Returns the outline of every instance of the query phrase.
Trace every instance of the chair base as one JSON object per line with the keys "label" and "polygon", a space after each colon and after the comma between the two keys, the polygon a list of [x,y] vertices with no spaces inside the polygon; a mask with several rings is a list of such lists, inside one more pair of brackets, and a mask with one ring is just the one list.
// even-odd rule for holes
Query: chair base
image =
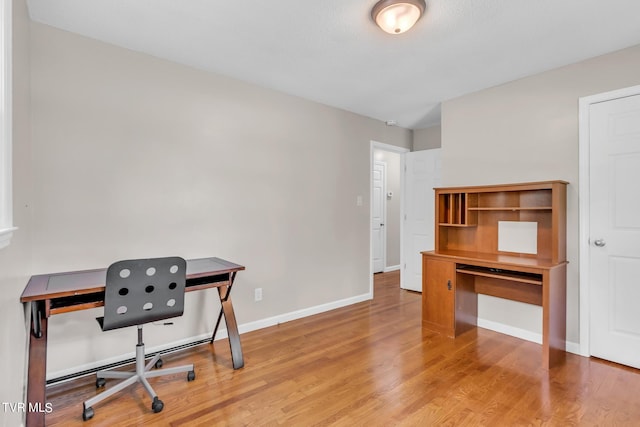
{"label": "chair base", "polygon": [[107,370],[101,370],[96,373],[96,388],[104,386],[106,378],[115,379],[125,379],[113,387],[83,402],[83,420],[87,420],[92,418],[94,414],[93,405],[102,401],[108,398],[127,387],[137,383],[142,383],[147,392],[153,400],[151,407],[152,411],[156,413],[162,411],[164,405],[146,379],[156,377],[184,372],[188,372],[187,380],[191,381],[195,379],[195,373],[193,364],[161,369],[151,370],[157,364],[161,366],[161,354],[156,354],[145,366],[144,343],[139,343],[136,347],[136,372],[127,372]]}

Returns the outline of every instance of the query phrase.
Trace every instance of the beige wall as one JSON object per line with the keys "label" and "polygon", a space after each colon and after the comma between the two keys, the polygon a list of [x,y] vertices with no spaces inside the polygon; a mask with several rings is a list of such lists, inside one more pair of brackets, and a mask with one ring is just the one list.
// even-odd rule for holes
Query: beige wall
{"label": "beige wall", "polygon": [[[49,272],[102,267],[117,259],[177,254],[189,258],[215,255],[246,265],[247,270],[238,276],[233,298],[240,326],[291,312],[368,294],[369,290],[369,161],[371,140],[410,148],[412,132],[364,117],[116,47],[34,23],[31,34],[32,131],[34,184],[33,205],[33,272]],[[135,339],[131,331],[100,332],[94,320],[98,310],[54,316],[50,323],[49,372],[57,372],[132,351]],[[187,296],[186,314],[172,327],[147,327],[145,343],[150,347],[208,333],[215,319],[216,298],[213,290]],[[263,302],[253,302],[254,288],[263,288]],[[359,194],[365,199],[362,207],[355,204]]]}
{"label": "beige wall", "polygon": [[418,151],[430,149],[441,148],[441,125],[436,125],[427,128],[414,130],[413,133],[413,144],[412,151]]}
{"label": "beige wall", "polygon": [[[25,371],[25,317],[23,307],[18,301],[29,276],[30,244],[31,227],[30,220],[31,213],[30,200],[31,177],[29,127],[29,21],[25,1],[17,0],[13,3],[13,56],[12,61],[13,73],[13,127],[13,186],[14,190],[13,211],[14,224],[20,229],[13,233],[12,242],[7,248],[0,250],[0,322],[0,379],[0,402],[13,403],[22,402]],[[20,425],[23,414],[4,410],[0,406],[0,426],[13,426]]]}
{"label": "beige wall", "polygon": [[[611,90],[640,84],[640,45],[627,49],[550,71],[451,100],[443,104],[442,131],[443,184],[448,186],[457,185],[474,185],[559,179],[568,181],[568,209],[567,254],[569,263],[568,274],[567,333],[568,341],[579,343],[579,310],[578,243],[579,235],[578,180],[578,98]],[[541,332],[541,313],[537,307],[486,297],[480,302],[479,315],[483,319],[513,326],[537,333]]]}
{"label": "beige wall", "polygon": [[400,264],[400,246],[401,242],[400,225],[401,203],[401,155],[397,153],[378,149],[374,149],[374,159],[382,161],[386,163],[386,191],[394,193],[391,198],[385,197],[386,203],[386,220],[385,224],[386,230],[386,263],[385,268],[392,267],[398,267]]}

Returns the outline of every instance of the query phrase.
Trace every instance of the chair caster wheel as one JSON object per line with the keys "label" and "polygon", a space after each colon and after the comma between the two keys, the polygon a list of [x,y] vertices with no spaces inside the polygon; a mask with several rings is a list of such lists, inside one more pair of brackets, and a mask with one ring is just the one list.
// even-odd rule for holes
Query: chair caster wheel
{"label": "chair caster wheel", "polygon": [[151,407],[152,411],[155,413],[161,412],[164,406],[163,402],[156,396],[153,401]]}
{"label": "chair caster wheel", "polygon": [[87,407],[89,408],[84,408],[82,416],[84,422],[94,417],[94,411],[92,407]]}
{"label": "chair caster wheel", "polygon": [[107,381],[103,378],[97,378],[96,381],[96,388],[101,388],[105,386],[106,382]]}
{"label": "chair caster wheel", "polygon": [[163,364],[163,363],[162,359],[158,359],[155,364],[154,366],[157,370],[158,369],[162,368]]}
{"label": "chair caster wheel", "polygon": [[194,380],[195,378],[195,371],[189,371],[187,377],[187,379],[189,382]]}

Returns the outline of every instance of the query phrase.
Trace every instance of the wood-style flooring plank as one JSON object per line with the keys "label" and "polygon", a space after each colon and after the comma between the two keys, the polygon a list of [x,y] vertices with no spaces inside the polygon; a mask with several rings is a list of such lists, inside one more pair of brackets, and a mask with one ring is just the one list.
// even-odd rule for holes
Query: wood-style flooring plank
{"label": "wood-style flooring plank", "polygon": [[482,426],[530,425],[535,426],[640,426],[640,371],[597,359],[568,354],[564,365],[545,371],[541,366],[541,346],[481,328],[470,330],[454,340],[421,328],[421,294],[400,289],[398,271],[374,275],[375,296],[373,300],[241,335],[246,367],[236,371],[232,370],[228,342],[223,340],[185,350],[163,357],[166,367],[195,362],[197,379],[188,383],[184,374],[150,380],[165,405],[164,410],[156,415],[150,411],[150,400],[141,386],[137,386],[96,405],[94,419],[82,422],[82,401],[96,393],[94,376],[90,376],[51,386],[47,389],[47,399],[53,406],[53,412],[45,417],[49,426],[302,426],[416,426],[421,425]]}

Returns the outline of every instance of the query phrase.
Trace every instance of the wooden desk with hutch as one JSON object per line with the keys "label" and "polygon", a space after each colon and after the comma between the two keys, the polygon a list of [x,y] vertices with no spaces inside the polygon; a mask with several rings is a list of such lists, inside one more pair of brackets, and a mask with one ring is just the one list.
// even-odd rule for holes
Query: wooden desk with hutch
{"label": "wooden desk with hutch", "polygon": [[[422,252],[423,263],[422,322],[424,328],[455,337],[477,325],[477,294],[484,294],[541,306],[543,311],[542,328],[542,366],[547,369],[563,362],[565,357],[566,327],[566,181],[548,181],[531,183],[466,187],[435,188],[435,251]],[[537,253],[533,254],[499,251],[498,246],[499,221],[537,223]]]}

